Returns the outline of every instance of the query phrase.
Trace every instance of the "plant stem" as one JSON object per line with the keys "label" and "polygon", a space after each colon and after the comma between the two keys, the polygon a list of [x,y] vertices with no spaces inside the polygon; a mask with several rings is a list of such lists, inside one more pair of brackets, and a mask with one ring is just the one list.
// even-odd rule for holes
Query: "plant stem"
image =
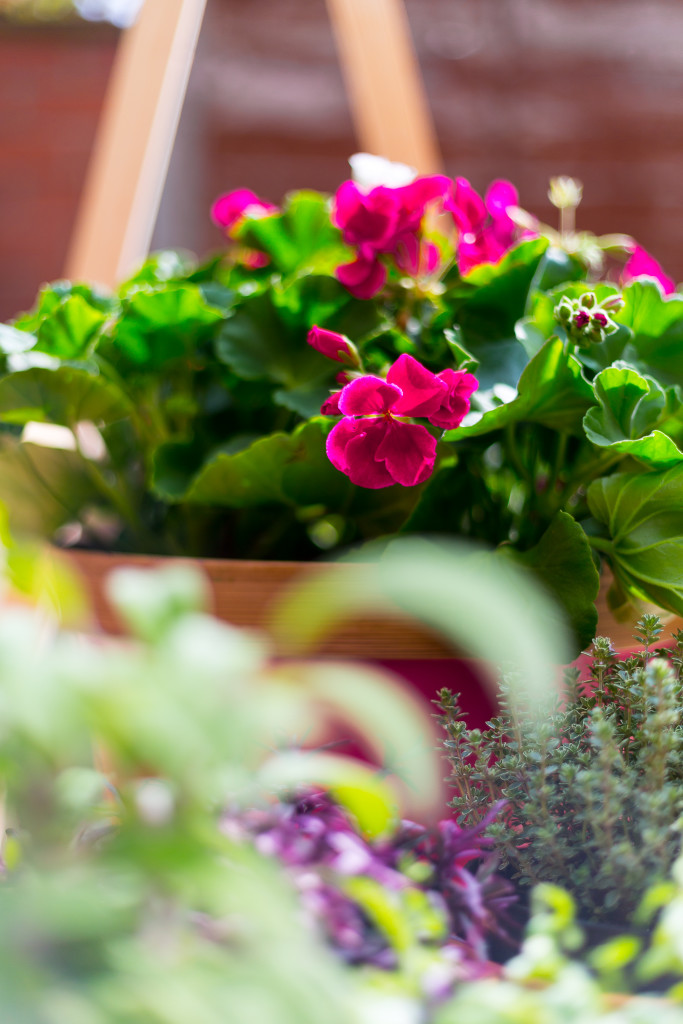
{"label": "plant stem", "polygon": [[613,541],[603,537],[597,536],[587,535],[588,543],[596,550],[609,555],[614,555],[614,548]]}

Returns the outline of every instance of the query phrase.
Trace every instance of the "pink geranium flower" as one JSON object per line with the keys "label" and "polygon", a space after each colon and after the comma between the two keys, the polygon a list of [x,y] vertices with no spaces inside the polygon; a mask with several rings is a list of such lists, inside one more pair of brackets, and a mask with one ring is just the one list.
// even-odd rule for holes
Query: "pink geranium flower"
{"label": "pink geranium flower", "polygon": [[432,472],[436,456],[436,438],[423,426],[405,421],[404,417],[422,417],[441,429],[450,429],[459,425],[470,406],[470,396],[479,384],[473,375],[462,371],[446,370],[436,376],[409,354],[402,354],[389,369],[386,381],[376,376],[358,376],[324,403],[321,412],[345,417],[331,430],[327,443],[327,453],[333,465],[359,486],[376,489],[397,483],[411,487],[426,480]]}
{"label": "pink geranium flower", "polygon": [[226,234],[232,236],[237,226],[247,217],[259,217],[271,215],[280,212],[278,207],[258,197],[253,191],[246,189],[237,189],[221,196],[215,201],[211,209],[211,216],[215,224],[225,230]]}
{"label": "pink geranium flower", "polygon": [[513,185],[504,179],[492,182],[483,200],[466,178],[457,178],[452,194],[446,202],[445,207],[452,215],[460,236],[458,244],[458,261],[460,272],[464,274],[483,262],[496,263],[517,240],[519,233],[517,226],[508,211],[518,205],[518,194]]}
{"label": "pink geranium flower", "polygon": [[355,297],[361,299],[368,299],[374,297],[384,286],[387,276],[387,271],[384,265],[375,257],[366,258],[359,256],[355,261],[341,265],[336,269],[336,275],[341,284]]}
{"label": "pink geranium flower", "polygon": [[642,276],[652,277],[659,282],[665,295],[675,293],[676,287],[674,280],[667,276],[658,262],[649,252],[639,245],[635,244],[623,269],[621,280],[625,284]]}
{"label": "pink geranium flower", "polygon": [[375,296],[385,284],[387,273],[384,263],[379,259],[380,255],[393,257],[403,271],[416,275],[421,272],[431,272],[438,263],[435,247],[423,247],[421,236],[422,221],[428,204],[439,199],[444,200],[452,184],[446,176],[436,175],[417,179],[409,184],[394,188],[381,185],[366,191],[353,181],[344,182],[335,195],[332,212],[333,223],[341,230],[344,241],[356,249],[356,259],[337,268],[337,277],[354,296],[364,299]]}
{"label": "pink geranium flower", "polygon": [[447,385],[447,392],[439,408],[429,415],[429,421],[434,425],[443,429],[453,429],[459,426],[470,409],[470,397],[480,384],[473,374],[460,370],[446,369],[436,376]]}
{"label": "pink geranium flower", "polygon": [[396,419],[393,409],[404,395],[398,386],[373,376],[364,376],[351,381],[341,392],[338,407],[344,418],[334,426],[327,439],[327,453],[332,464],[358,486],[377,489],[398,484],[413,486],[423,482],[431,475],[436,457],[436,440],[425,427]]}

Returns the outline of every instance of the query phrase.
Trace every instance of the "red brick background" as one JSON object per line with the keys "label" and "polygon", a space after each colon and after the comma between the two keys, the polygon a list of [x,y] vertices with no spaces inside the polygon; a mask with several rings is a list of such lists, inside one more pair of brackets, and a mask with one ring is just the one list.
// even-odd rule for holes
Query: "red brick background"
{"label": "red brick background", "polygon": [[118,35],[107,27],[81,26],[69,28],[0,28],[0,319],[6,318],[31,305],[39,283],[58,277],[62,272],[71,228]]}

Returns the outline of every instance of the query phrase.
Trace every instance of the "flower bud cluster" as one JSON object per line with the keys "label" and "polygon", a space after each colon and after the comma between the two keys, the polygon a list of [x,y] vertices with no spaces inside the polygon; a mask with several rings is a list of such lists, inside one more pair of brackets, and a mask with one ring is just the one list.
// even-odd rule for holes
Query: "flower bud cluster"
{"label": "flower bud cluster", "polygon": [[595,293],[589,291],[575,300],[564,295],[554,310],[555,319],[564,329],[569,340],[580,347],[602,343],[610,335],[618,330],[618,325],[610,316],[621,308],[625,302],[619,294],[610,295],[599,303]]}

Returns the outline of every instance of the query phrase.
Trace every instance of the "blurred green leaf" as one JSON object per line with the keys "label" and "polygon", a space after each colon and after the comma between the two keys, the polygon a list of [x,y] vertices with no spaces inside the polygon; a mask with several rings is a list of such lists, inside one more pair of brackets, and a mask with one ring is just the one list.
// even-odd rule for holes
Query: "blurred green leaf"
{"label": "blurred green leaf", "polygon": [[567,512],[559,511],[538,543],[528,551],[520,552],[508,545],[499,548],[500,554],[530,568],[566,614],[575,637],[578,651],[586,649],[596,634],[598,617],[595,605],[599,587],[599,575],[594,563],[585,530]]}
{"label": "blurred green leaf", "polygon": [[552,666],[569,662],[571,651],[566,635],[546,595],[536,588],[525,572],[491,554],[451,542],[435,543],[405,539],[394,541],[381,558],[374,554],[371,546],[362,551],[362,564],[340,564],[290,588],[272,612],[272,630],[283,650],[292,653],[310,650],[338,623],[349,617],[377,612],[387,614],[406,613],[440,633],[461,652],[501,669],[516,665],[528,692],[541,695],[554,683]]}
{"label": "blurred green leaf", "polygon": [[336,266],[351,258],[350,252],[342,241],[340,231],[330,222],[329,201],[318,193],[310,191],[293,192],[287,197],[282,212],[262,217],[246,218],[239,232],[240,240],[247,245],[267,253],[276,269],[288,274],[305,268],[320,273],[332,273]]}
{"label": "blurred green leaf", "polygon": [[414,806],[424,820],[438,814],[443,806],[443,793],[440,768],[434,757],[435,734],[424,712],[424,705],[408,688],[399,684],[397,679],[383,672],[358,663],[342,664],[315,661],[291,663],[287,668],[287,678],[301,688],[337,722],[342,721],[350,725],[354,734],[362,737],[363,745],[383,771],[396,777],[405,789],[409,804]]}
{"label": "blurred green leaf", "polygon": [[61,366],[55,369],[34,368],[14,373],[0,380],[0,421],[23,424],[29,421],[47,422],[72,427],[83,420],[99,424],[106,424],[128,417],[133,409],[129,398],[116,386],[103,378],[86,370],[70,366]]}
{"label": "blurred green leaf", "polygon": [[110,574],[107,583],[107,593],[110,601],[131,632],[150,642],[159,641],[179,619],[191,612],[202,611],[209,603],[209,594],[207,582],[191,563],[180,562],[154,572],[147,572],[126,568],[120,568]]}
{"label": "blurred green leaf", "polygon": [[387,835],[398,823],[396,795],[388,781],[380,776],[376,770],[352,758],[325,753],[287,751],[273,755],[267,759],[259,772],[259,781],[268,789],[285,794],[322,785],[352,814],[363,834],[370,838],[379,838]]}

